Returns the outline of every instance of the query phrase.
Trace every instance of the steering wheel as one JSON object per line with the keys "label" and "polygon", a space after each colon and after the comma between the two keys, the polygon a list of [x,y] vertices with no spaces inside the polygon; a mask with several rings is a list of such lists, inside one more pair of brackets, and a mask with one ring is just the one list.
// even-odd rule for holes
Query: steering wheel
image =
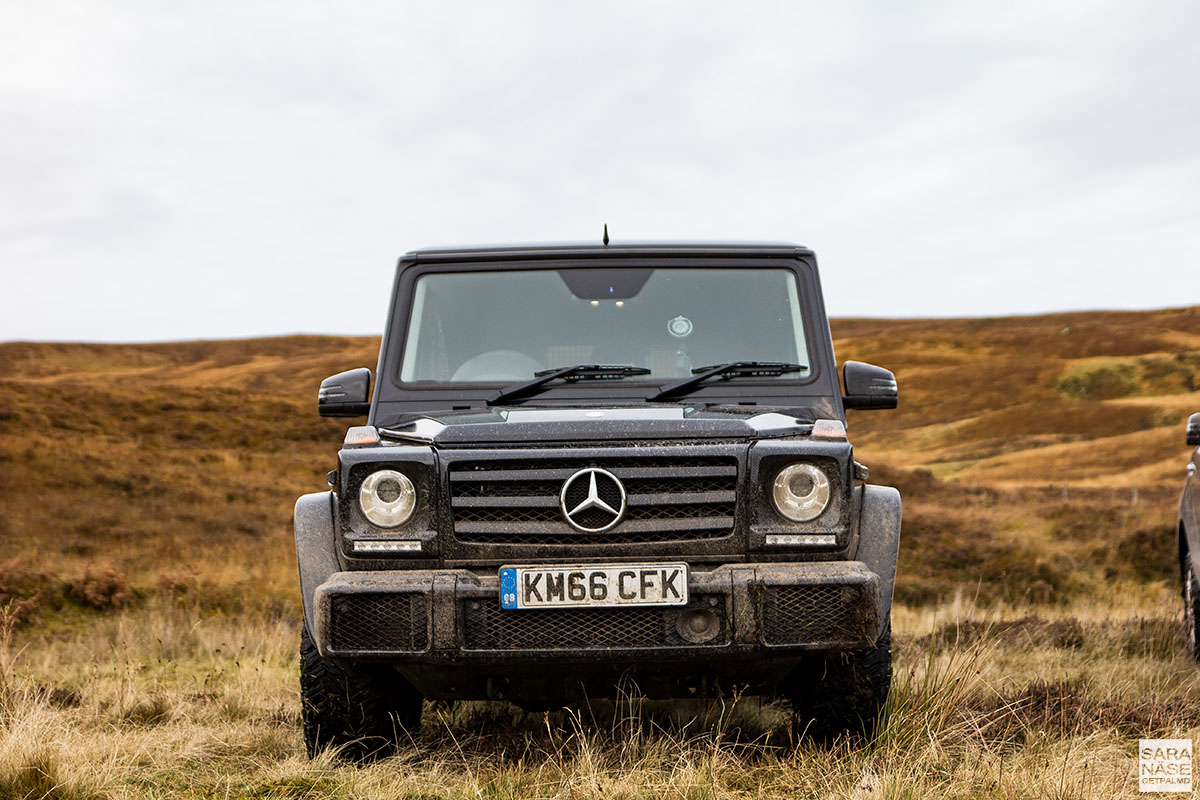
{"label": "steering wheel", "polygon": [[526,354],[511,350],[492,350],[473,357],[458,367],[453,374],[451,380],[465,382],[509,381],[531,378],[535,372],[544,369],[544,365]]}

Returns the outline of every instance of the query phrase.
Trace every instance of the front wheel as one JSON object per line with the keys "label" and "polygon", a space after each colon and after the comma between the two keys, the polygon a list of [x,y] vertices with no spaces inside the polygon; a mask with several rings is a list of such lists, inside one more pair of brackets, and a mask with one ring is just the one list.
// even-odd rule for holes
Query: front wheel
{"label": "front wheel", "polygon": [[422,697],[405,679],[385,666],[322,659],[306,627],[302,630],[300,650],[300,675],[303,729],[308,756],[312,758],[327,748],[338,748],[338,755],[348,760],[363,761],[387,756],[393,752],[399,737],[418,728],[422,709]]}
{"label": "front wheel", "polygon": [[875,645],[864,649],[829,654],[814,659],[795,670],[781,686],[782,693],[791,700],[800,730],[818,739],[830,739],[845,733],[872,736],[889,693],[892,675],[891,654],[891,628],[889,619]]}

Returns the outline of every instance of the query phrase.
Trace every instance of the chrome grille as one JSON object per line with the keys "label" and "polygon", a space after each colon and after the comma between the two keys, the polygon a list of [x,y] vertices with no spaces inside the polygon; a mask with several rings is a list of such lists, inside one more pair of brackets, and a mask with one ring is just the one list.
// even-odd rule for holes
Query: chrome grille
{"label": "chrome grille", "polygon": [[[455,538],[461,542],[487,544],[555,544],[574,545],[688,541],[722,538],[733,533],[738,472],[736,458],[716,456],[624,456],[620,457],[504,459],[451,464],[449,476]],[[628,506],[622,522],[604,533],[582,533],[565,523],[558,500],[564,482],[582,468],[597,466],[614,474],[624,484]]]}

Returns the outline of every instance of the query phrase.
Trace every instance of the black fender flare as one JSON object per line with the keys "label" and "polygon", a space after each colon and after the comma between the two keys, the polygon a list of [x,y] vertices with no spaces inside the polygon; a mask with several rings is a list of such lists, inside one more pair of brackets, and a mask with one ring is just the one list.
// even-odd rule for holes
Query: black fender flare
{"label": "black fender flare", "polygon": [[901,529],[902,502],[899,491],[892,487],[868,485],[863,488],[859,521],[857,558],[880,578],[880,620],[882,625],[886,625],[889,618],[894,590]]}
{"label": "black fender flare", "polygon": [[334,573],[340,570],[336,552],[335,522],[337,507],[337,497],[332,491],[302,495],[295,504],[293,524],[305,625],[309,633],[315,640],[316,634],[314,623],[314,595],[316,588],[327,580]]}

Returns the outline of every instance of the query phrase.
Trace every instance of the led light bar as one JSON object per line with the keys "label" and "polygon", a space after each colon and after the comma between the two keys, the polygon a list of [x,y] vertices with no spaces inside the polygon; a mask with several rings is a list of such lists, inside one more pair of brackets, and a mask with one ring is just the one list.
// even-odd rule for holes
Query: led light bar
{"label": "led light bar", "polygon": [[831,546],[837,544],[836,534],[768,534],[765,538],[766,546]]}
{"label": "led light bar", "polygon": [[418,552],[422,550],[422,542],[418,540],[383,540],[363,541],[353,542],[353,550],[357,553],[382,553],[405,552]]}

